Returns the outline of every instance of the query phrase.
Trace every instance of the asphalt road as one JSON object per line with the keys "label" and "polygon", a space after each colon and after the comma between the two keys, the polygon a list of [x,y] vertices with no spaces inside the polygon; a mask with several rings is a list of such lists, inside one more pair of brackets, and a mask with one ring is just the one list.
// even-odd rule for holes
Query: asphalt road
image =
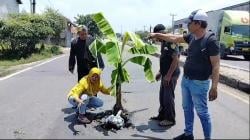
{"label": "asphalt road", "polygon": [[230,65],[230,66],[242,68],[249,71],[250,67],[250,61],[245,60],[243,56],[241,56],[227,55],[229,56],[225,59],[221,59],[221,61],[222,63]]}
{"label": "asphalt road", "polygon": [[[1,104],[0,109],[0,138],[15,138],[19,139],[36,138],[54,138],[58,139],[77,138],[103,138],[107,139],[114,138],[140,139],[147,138],[169,139],[182,133],[184,125],[183,114],[181,103],[181,92],[180,85],[181,77],[179,80],[176,91],[176,118],[177,124],[171,128],[162,128],[158,126],[156,122],[147,120],[152,116],[156,115],[159,105],[158,98],[159,82],[151,83],[147,83],[144,79],[143,69],[133,64],[129,64],[127,68],[131,75],[131,83],[122,85],[124,107],[128,109],[132,114],[132,121],[135,127],[116,131],[105,131],[99,127],[97,121],[85,126],[76,123],[75,115],[67,102],[66,95],[77,80],[77,76],[70,74],[67,70],[68,55],[63,56],[47,63],[25,71],[12,77],[0,81],[0,100]],[[209,108],[212,115],[213,132],[212,137],[218,139],[227,138],[238,139],[249,139],[249,96],[237,90],[231,88],[221,84],[219,86],[219,96],[217,100],[213,102],[209,102]],[[194,130],[195,138],[203,138],[203,132],[198,117],[195,115],[195,123]],[[115,102],[114,97],[102,95],[98,96],[103,99],[105,103],[103,109],[111,109]],[[105,69],[102,76],[105,84],[109,86],[110,79],[111,67],[106,65]],[[152,57],[154,72],[158,71],[158,58]]]}
{"label": "asphalt road", "polygon": [[[245,70],[250,71],[250,61],[245,60],[243,56],[228,55],[227,58],[223,59],[221,59],[221,65],[225,65],[230,67],[237,68]],[[183,57],[187,57],[185,56],[183,55]]]}

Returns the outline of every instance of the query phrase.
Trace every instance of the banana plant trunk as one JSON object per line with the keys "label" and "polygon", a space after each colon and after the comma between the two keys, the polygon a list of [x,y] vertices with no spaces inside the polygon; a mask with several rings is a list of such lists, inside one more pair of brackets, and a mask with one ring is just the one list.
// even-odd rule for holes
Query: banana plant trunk
{"label": "banana plant trunk", "polygon": [[120,110],[123,110],[123,107],[121,102],[122,98],[121,93],[121,83],[116,83],[116,93],[117,91],[116,96],[116,103],[114,107],[113,108],[114,114],[118,114],[116,113]]}

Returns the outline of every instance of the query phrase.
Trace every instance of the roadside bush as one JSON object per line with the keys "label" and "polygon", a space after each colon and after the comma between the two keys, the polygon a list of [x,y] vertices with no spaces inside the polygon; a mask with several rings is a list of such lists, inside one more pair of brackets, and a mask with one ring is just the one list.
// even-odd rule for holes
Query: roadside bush
{"label": "roadside bush", "polygon": [[[60,39],[60,34],[62,30],[66,27],[66,20],[61,14],[56,11],[52,9],[47,9],[44,14],[38,15],[40,14],[30,14],[26,13],[14,14],[9,15],[8,18],[3,21],[0,21],[0,44],[4,41],[5,47],[1,47],[4,45],[0,45],[0,58],[3,59],[16,59],[25,58],[29,57],[32,53],[38,53],[44,49],[42,46],[39,50],[36,46],[39,42],[48,38],[49,37],[56,38]],[[58,52],[54,47],[53,52]]]}
{"label": "roadside bush", "polygon": [[60,35],[62,31],[66,28],[66,18],[56,10],[49,8],[47,8],[44,13],[43,15],[45,16],[47,23],[48,21],[49,27],[51,27],[52,28],[54,32],[53,36],[51,36],[51,40],[52,40],[57,44],[55,45],[59,45],[60,39]]}
{"label": "roadside bush", "polygon": [[11,58],[14,57],[19,58],[23,57],[25,58],[29,56],[33,53],[37,51],[35,47],[35,45],[40,42],[39,41],[47,38],[47,36],[55,34],[52,28],[47,25],[49,25],[44,16],[27,14],[28,13],[23,13],[21,14],[14,14],[9,16],[9,17],[4,23],[0,30],[1,38],[3,40],[10,43],[10,49],[8,53],[6,55]]}
{"label": "roadside bush", "polygon": [[61,54],[60,48],[57,46],[53,45],[51,48],[51,53],[56,55]]}

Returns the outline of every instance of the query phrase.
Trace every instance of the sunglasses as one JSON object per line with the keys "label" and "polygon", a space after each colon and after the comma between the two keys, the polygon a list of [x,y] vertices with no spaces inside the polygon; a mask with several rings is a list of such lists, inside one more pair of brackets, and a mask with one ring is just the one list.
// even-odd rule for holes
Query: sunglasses
{"label": "sunglasses", "polygon": [[192,19],[188,19],[186,22],[188,26],[194,21]]}

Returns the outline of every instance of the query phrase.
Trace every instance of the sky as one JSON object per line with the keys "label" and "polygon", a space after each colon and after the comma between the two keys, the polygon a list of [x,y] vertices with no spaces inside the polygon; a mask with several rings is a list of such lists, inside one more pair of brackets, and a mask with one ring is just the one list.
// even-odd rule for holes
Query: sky
{"label": "sky", "polygon": [[[142,30],[149,30],[150,26],[154,26],[160,23],[170,27],[172,26],[172,18],[171,14],[175,15],[174,20],[181,19],[187,17],[193,11],[198,9],[202,9],[206,11],[214,10],[237,4],[244,2],[247,2],[247,0],[36,0],[36,13],[42,13],[46,7],[50,7],[57,10],[62,14],[74,22],[76,20],[73,18],[80,14],[81,15],[91,14],[93,13],[102,12],[113,28],[117,32],[133,31]],[[30,11],[30,0],[22,0],[23,4],[20,5],[20,11]]]}

